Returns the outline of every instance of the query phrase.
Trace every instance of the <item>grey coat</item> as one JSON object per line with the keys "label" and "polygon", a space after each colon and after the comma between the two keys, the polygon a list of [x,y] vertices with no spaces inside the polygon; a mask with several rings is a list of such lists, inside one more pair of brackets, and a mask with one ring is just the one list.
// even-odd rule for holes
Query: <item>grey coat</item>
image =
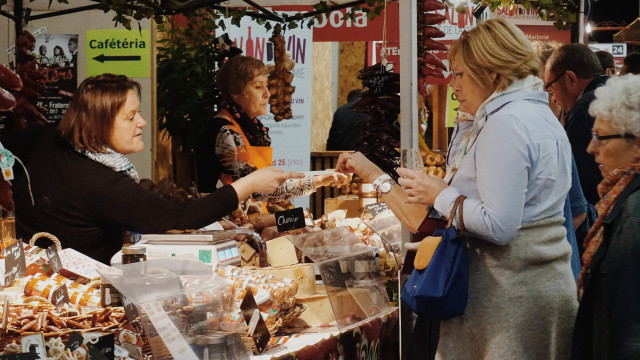
{"label": "grey coat", "polygon": [[570,246],[566,239],[566,230],[562,227],[563,217],[555,217],[523,224],[515,238],[502,247],[476,238],[468,241],[469,267],[469,301],[464,315],[442,322],[440,338],[436,359],[447,360],[485,359],[489,360],[510,359],[525,360],[530,359],[561,360],[570,358],[572,329],[577,309],[576,285],[570,266]]}

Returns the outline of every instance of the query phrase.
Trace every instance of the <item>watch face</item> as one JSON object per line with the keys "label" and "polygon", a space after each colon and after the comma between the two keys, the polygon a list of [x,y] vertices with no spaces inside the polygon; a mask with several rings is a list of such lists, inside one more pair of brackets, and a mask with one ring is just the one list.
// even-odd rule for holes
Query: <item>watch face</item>
{"label": "watch face", "polygon": [[379,188],[380,192],[384,194],[388,193],[391,191],[392,185],[390,182],[386,181],[379,186]]}

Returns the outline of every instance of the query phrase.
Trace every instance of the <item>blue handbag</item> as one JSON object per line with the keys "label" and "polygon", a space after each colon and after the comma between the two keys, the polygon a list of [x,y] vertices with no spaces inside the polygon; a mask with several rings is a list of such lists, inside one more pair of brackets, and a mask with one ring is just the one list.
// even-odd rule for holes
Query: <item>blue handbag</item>
{"label": "blue handbag", "polygon": [[[402,290],[401,299],[405,304],[421,317],[432,320],[446,320],[463,314],[466,307],[468,296],[469,273],[468,258],[466,250],[467,240],[464,236],[463,207],[465,196],[459,196],[456,200],[453,207],[446,227],[436,229],[432,236],[425,237],[419,247],[414,262],[414,269]],[[458,217],[457,224],[460,232],[451,223],[457,211]]]}

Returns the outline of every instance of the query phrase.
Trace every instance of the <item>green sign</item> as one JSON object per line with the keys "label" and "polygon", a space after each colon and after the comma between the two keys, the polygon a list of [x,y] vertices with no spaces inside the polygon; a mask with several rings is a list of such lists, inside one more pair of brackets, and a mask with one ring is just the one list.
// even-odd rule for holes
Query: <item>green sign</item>
{"label": "green sign", "polygon": [[109,30],[86,30],[86,42],[87,61],[86,72],[87,77],[106,73],[110,73],[124,75],[135,78],[150,77],[150,33],[148,29],[138,30],[113,29]]}

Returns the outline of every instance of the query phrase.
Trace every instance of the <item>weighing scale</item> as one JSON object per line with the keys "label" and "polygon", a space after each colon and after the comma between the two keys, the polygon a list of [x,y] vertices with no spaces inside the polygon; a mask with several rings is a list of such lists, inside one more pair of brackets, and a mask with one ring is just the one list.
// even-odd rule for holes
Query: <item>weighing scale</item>
{"label": "weighing scale", "polygon": [[[151,260],[162,259],[186,255],[192,255],[205,263],[210,264],[214,267],[218,265],[228,265],[235,266],[240,265],[241,259],[237,242],[234,238],[237,235],[242,234],[249,235],[258,245],[258,247],[264,247],[263,242],[259,235],[246,229],[239,228],[233,230],[219,231],[203,230],[190,233],[168,234],[141,234],[139,242],[135,243],[135,246],[145,247],[147,260]],[[122,252],[118,251],[111,259],[111,265],[122,262]]]}

